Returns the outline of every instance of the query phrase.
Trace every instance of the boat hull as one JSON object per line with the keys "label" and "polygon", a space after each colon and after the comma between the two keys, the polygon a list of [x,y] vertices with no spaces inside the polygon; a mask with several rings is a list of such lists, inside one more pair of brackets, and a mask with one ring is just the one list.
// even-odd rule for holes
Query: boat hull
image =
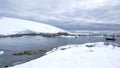
{"label": "boat hull", "polygon": [[113,38],[106,38],[106,40],[111,40],[115,41],[117,39]]}

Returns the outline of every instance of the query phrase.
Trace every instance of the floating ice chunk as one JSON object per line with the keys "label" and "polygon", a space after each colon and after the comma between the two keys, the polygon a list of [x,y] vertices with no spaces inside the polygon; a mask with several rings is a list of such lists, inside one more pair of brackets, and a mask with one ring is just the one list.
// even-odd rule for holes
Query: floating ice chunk
{"label": "floating ice chunk", "polygon": [[4,54],[4,51],[0,51],[0,55]]}

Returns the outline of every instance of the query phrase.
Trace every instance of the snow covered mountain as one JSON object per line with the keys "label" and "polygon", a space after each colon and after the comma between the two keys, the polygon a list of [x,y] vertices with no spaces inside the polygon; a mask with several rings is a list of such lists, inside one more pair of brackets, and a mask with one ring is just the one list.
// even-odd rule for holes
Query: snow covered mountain
{"label": "snow covered mountain", "polygon": [[100,42],[96,43],[89,43],[78,45],[80,44],[74,45],[76,44],[72,45],[62,46],[63,47],[56,48],[51,51],[47,53],[48,54],[40,58],[30,61],[26,63],[21,64],[16,66],[10,67],[8,68],[120,68],[120,48],[118,44],[114,43],[109,43]]}
{"label": "snow covered mountain", "polygon": [[38,33],[52,33],[63,32],[65,31],[61,29],[53,26],[41,23],[31,21],[23,20],[14,18],[10,18],[4,17],[2,18],[0,18],[0,35],[7,35],[11,34],[24,33],[31,33],[29,32]]}

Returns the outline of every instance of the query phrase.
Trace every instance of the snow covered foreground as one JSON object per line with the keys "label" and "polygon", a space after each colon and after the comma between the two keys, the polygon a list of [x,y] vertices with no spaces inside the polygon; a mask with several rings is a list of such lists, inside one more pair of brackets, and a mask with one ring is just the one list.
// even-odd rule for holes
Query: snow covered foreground
{"label": "snow covered foreground", "polygon": [[57,48],[56,48],[51,51],[47,53],[48,54],[42,57],[31,61],[23,64],[18,65],[13,67],[8,67],[11,68],[120,68],[120,49],[117,44],[107,43],[100,42],[96,43],[88,43],[80,45],[70,45],[64,46]]}
{"label": "snow covered foreground", "polygon": [[7,35],[11,34],[26,33],[52,33],[63,32],[65,31],[61,29],[53,26],[41,23],[31,21],[23,20],[14,18],[10,18],[5,17],[1,18],[0,19],[0,35]]}

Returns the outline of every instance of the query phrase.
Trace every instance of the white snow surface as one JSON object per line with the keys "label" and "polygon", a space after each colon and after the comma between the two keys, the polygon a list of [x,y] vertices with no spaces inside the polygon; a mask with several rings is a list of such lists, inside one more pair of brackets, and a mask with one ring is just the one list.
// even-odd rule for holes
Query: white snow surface
{"label": "white snow surface", "polygon": [[[28,31],[39,33],[52,33],[63,32],[65,31],[61,29],[53,26],[41,23],[30,21],[20,19],[12,18],[2,17],[4,18],[0,18],[0,35],[1,35],[16,34],[21,32],[24,33],[30,33]],[[28,32],[25,32],[26,31]]]}
{"label": "white snow surface", "polygon": [[68,38],[76,38],[78,36],[66,36],[63,35],[59,37]]}
{"label": "white snow surface", "polygon": [[46,55],[40,58],[30,61],[26,63],[11,67],[8,68],[120,68],[120,48],[115,44],[111,44],[100,42],[96,42],[98,43],[90,43],[73,45],[72,43],[72,45],[68,45],[57,48],[55,48],[51,51],[49,53],[48,51]]}

